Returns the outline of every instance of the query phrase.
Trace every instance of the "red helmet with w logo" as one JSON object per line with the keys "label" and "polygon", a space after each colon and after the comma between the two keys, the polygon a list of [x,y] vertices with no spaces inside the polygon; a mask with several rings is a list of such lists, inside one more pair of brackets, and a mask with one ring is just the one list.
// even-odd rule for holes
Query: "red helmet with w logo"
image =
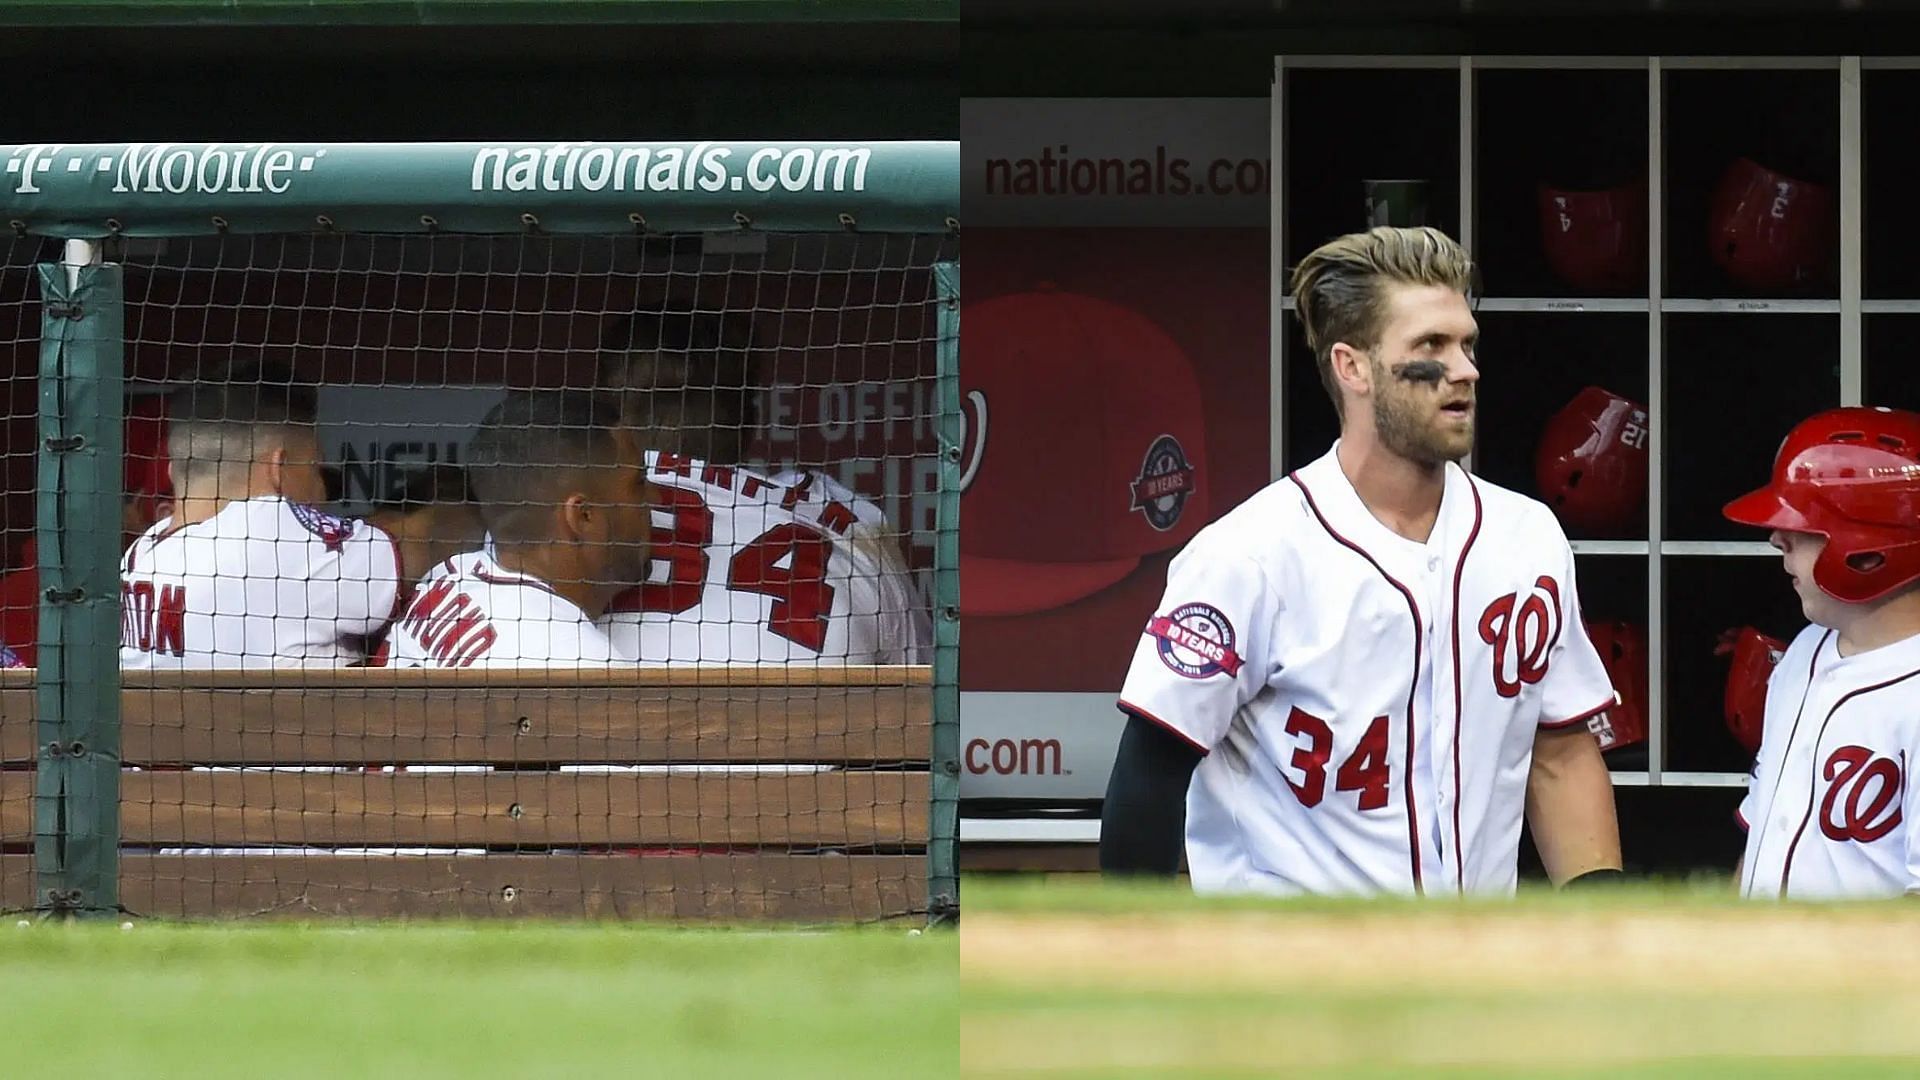
{"label": "red helmet with w logo", "polygon": [[1825,411],[1800,423],[1787,435],[1776,456],[1771,483],[1728,504],[1722,512],[1732,521],[1765,528],[1823,535],[1828,541],[1814,564],[1813,579],[1824,592],[1846,603],[1866,603],[1920,579],[1920,413],[1883,408],[1849,407]]}

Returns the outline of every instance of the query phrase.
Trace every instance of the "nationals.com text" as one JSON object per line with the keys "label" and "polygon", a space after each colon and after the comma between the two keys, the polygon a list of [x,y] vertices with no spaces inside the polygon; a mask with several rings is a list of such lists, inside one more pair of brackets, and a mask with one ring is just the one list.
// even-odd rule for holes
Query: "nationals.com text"
{"label": "nationals.com text", "polygon": [[1037,157],[986,159],[986,188],[988,195],[1218,195],[1222,196],[1266,194],[1270,192],[1271,161],[1255,158],[1216,158],[1200,164],[1168,153],[1165,145],[1157,146],[1151,157],[1074,157],[1068,143],[1042,149]]}

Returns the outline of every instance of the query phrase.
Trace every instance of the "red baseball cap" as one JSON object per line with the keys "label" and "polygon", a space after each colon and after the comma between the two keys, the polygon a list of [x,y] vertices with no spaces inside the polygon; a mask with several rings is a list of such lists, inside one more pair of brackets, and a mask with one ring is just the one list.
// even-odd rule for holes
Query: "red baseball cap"
{"label": "red baseball cap", "polygon": [[1044,288],[966,305],[962,319],[960,371],[967,430],[962,482],[961,579],[963,613],[990,617],[1049,610],[1091,595],[1125,578],[1146,555],[1183,545],[1208,519],[1203,406],[1198,383],[1187,355],[1163,329],[1141,314],[1102,299]]}

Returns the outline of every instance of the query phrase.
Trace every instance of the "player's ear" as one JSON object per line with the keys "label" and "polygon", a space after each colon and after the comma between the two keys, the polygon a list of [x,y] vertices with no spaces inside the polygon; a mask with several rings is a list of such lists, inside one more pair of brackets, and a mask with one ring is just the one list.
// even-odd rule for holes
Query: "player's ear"
{"label": "player's ear", "polygon": [[1329,356],[1330,366],[1335,379],[1340,386],[1357,393],[1369,393],[1372,388],[1371,364],[1367,353],[1345,342],[1336,342],[1330,347]]}
{"label": "player's ear", "polygon": [[567,497],[559,506],[559,514],[568,537],[574,539],[586,539],[591,537],[598,524],[597,516],[591,503],[584,493],[575,492]]}
{"label": "player's ear", "polygon": [[285,495],[286,466],[287,452],[285,446],[276,446],[266,454],[265,463],[270,489],[276,494]]}

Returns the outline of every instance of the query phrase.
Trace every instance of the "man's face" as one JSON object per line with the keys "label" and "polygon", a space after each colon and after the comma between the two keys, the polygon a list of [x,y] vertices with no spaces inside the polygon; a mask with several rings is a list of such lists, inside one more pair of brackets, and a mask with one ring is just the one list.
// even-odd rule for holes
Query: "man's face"
{"label": "man's face", "polygon": [[1477,324],[1464,296],[1445,286],[1389,285],[1388,314],[1379,345],[1367,354],[1372,375],[1371,410],[1382,443],[1395,454],[1423,465],[1459,460],[1470,452],[1474,442]]}
{"label": "man's face", "polygon": [[639,448],[633,439],[623,434],[615,439],[618,450],[616,461],[609,466],[595,470],[599,509],[605,517],[605,525],[599,538],[602,577],[611,582],[638,584],[644,579],[651,556],[650,547],[651,518],[655,495],[647,481]]}
{"label": "man's face", "polygon": [[1814,581],[1813,566],[1827,544],[1827,538],[1818,534],[1775,529],[1769,537],[1770,543],[1782,553],[1783,565],[1802,604],[1803,613],[1811,623],[1835,628],[1846,615],[1847,605],[1824,592]]}

